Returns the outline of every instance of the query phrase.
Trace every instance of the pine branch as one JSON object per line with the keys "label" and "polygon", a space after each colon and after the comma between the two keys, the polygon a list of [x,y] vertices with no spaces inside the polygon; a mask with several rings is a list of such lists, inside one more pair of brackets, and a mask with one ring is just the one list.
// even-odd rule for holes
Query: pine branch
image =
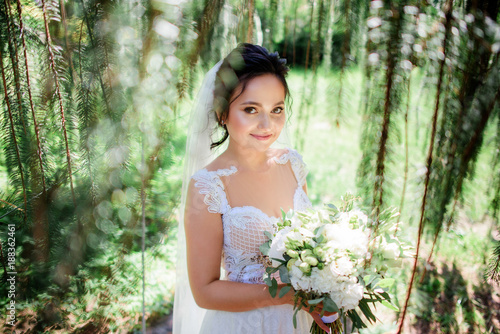
{"label": "pine branch", "polygon": [[22,17],[22,7],[20,1],[21,0],[17,0],[17,8],[19,20],[20,31],[20,35],[23,49],[25,64],[25,71],[27,87],[29,102],[34,125],[37,144],[37,157],[39,161],[40,169],[41,173],[42,187],[44,193],[46,192],[45,175],[42,156],[42,147],[40,139],[40,129],[37,120],[35,112],[32,93],[31,86],[31,80],[29,70],[27,51],[26,43],[24,34],[25,32],[24,25]]}
{"label": "pine branch", "polygon": [[487,274],[489,278],[498,282],[500,282],[500,241],[499,241],[493,252],[492,258],[491,258],[489,266],[489,270]]}
{"label": "pine branch", "polygon": [[381,135],[377,156],[376,167],[376,171],[374,191],[372,207],[376,210],[374,215],[376,222],[373,232],[374,237],[377,233],[379,222],[378,218],[383,202],[383,189],[385,161],[387,150],[386,146],[388,140],[391,115],[394,107],[393,96],[395,69],[397,62],[397,55],[401,29],[402,25],[402,8],[393,8],[392,9],[393,15],[394,27],[388,41],[388,53],[386,79],[386,88],[384,106],[383,122],[382,126]]}
{"label": "pine branch", "polygon": [[27,217],[26,213],[27,209],[27,201],[26,188],[23,169],[19,147],[16,136],[13,117],[11,109],[10,100],[7,90],[7,83],[5,75],[3,60],[3,54],[0,48],[0,69],[1,71],[3,84],[5,101],[7,106],[7,110],[9,115],[10,125],[12,138],[14,145],[17,157],[18,162],[18,166],[22,184],[23,191],[24,207],[24,220],[26,221]]}
{"label": "pine branch", "polygon": [[[6,24],[8,36],[8,44],[14,78],[15,86],[16,88],[17,104],[19,111],[19,117],[22,124],[25,137],[27,137],[27,128],[22,108],[21,88],[20,79],[19,59],[17,46],[16,35],[18,34],[13,31],[14,27],[11,10],[11,6],[8,4],[7,0],[4,0],[4,5],[6,10],[7,20],[7,24]],[[13,29],[11,31],[11,25]]]}
{"label": "pine branch", "polygon": [[59,103],[59,108],[61,116],[62,127],[66,150],[67,165],[68,171],[70,184],[73,202],[75,207],[77,206],[72,177],[72,167],[67,133],[65,115],[63,103],[63,99],[59,83],[58,73],[56,67],[54,54],[52,48],[51,41],[51,37],[48,26],[47,11],[46,7],[45,0],[41,0],[43,17],[44,21],[45,30],[47,41],[47,46],[49,54],[49,59],[53,74],[56,88],[56,93],[58,97]]}
{"label": "pine branch", "polygon": [[[98,77],[102,91],[103,98],[106,105],[106,108],[107,112],[111,119],[113,119],[111,112],[111,110],[106,93],[105,85],[104,84],[100,70],[97,67],[97,59],[93,62],[94,68],[94,70]],[[84,20],[86,24],[87,28],[88,35],[90,40],[90,43],[93,48],[96,48],[96,44],[94,39],[93,32],[91,27],[90,20],[87,13],[87,9],[85,7],[84,0],[80,0],[82,7],[84,16]]]}
{"label": "pine branch", "polygon": [[440,63],[440,69],[438,79],[436,97],[436,103],[433,116],[432,127],[431,140],[428,151],[427,162],[427,169],[424,187],[424,192],[422,201],[420,218],[417,239],[416,252],[411,276],[402,313],[400,315],[398,322],[399,322],[397,334],[401,334],[411,294],[416,273],[420,249],[421,239],[423,233],[425,208],[427,197],[428,188],[432,165],[434,144],[441,92],[441,87],[444,75],[444,71],[448,41],[451,31],[451,22],[453,7],[453,0],[447,0],[445,12],[445,33],[443,41],[443,50],[444,56]]}

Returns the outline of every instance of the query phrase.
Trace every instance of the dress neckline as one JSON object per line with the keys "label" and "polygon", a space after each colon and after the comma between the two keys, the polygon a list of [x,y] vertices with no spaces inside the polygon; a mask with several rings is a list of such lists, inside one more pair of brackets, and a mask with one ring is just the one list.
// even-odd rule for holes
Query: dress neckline
{"label": "dress neckline", "polygon": [[[226,194],[224,185],[221,180],[222,189],[226,200],[227,206],[227,213],[235,209],[254,209],[268,218],[268,219],[281,220],[281,217],[270,216],[266,213],[260,209],[254,206],[247,205],[243,206],[237,206],[233,207],[229,205]],[[203,168],[206,172],[211,173],[215,173],[220,181],[220,176],[228,176],[233,174],[238,171],[237,167],[231,164],[229,168],[221,168],[213,171],[209,171],[205,168]],[[289,161],[290,148],[286,147],[286,152],[272,158],[276,163],[284,165]],[[302,188],[302,187],[293,167],[292,165],[292,170],[297,182],[297,187],[293,195],[293,206],[292,210],[294,210],[296,205],[295,201],[298,193]]]}

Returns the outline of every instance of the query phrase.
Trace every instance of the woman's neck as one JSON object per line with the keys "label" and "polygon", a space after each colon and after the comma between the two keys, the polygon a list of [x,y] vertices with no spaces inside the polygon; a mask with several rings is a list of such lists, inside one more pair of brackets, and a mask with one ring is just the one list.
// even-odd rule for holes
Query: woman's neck
{"label": "woman's neck", "polygon": [[242,147],[236,143],[229,141],[228,147],[224,153],[225,157],[230,165],[235,165],[239,171],[262,172],[266,172],[271,168],[270,158],[273,158],[268,147],[265,151],[260,151],[256,149],[252,148]]}

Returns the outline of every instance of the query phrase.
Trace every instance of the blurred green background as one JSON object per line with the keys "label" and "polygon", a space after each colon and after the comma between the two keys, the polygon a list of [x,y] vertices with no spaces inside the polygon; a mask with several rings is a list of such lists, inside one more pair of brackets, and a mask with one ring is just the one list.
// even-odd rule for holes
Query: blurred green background
{"label": "blurred green background", "polygon": [[[176,230],[184,152],[190,109],[204,73],[240,42],[257,43],[285,57],[291,68],[288,79],[292,98],[290,122],[294,146],[302,155],[308,167],[308,192],[313,204],[337,203],[348,190],[362,197],[361,206],[374,217],[392,207],[401,212],[400,223],[404,236],[419,250],[415,270],[411,258],[403,266],[393,293],[400,311],[378,310],[380,320],[362,333],[396,332],[402,313],[406,313],[402,333],[500,333],[499,240],[500,177],[500,31],[499,2],[491,1],[241,0],[39,1],[2,0],[0,4],[0,58],[2,102],[0,116],[0,226],[2,274],[0,304],[3,311],[0,327],[3,332],[38,333],[140,333],[143,318],[148,329],[168,330],[175,286]],[[15,300],[15,326],[10,325],[7,308]],[[9,296],[11,271],[16,271],[15,297]],[[407,312],[402,312],[410,289]]]}

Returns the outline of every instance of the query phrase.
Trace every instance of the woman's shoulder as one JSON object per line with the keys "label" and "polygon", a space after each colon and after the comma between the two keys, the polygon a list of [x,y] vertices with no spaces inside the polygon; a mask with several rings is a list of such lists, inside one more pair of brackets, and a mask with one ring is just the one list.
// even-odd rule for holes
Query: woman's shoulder
{"label": "woman's shoulder", "polygon": [[296,150],[290,147],[284,147],[286,148],[277,149],[277,153],[275,157],[277,161],[281,163],[285,163],[289,161],[293,164],[300,162],[301,164],[305,163],[303,161],[302,155]]}

